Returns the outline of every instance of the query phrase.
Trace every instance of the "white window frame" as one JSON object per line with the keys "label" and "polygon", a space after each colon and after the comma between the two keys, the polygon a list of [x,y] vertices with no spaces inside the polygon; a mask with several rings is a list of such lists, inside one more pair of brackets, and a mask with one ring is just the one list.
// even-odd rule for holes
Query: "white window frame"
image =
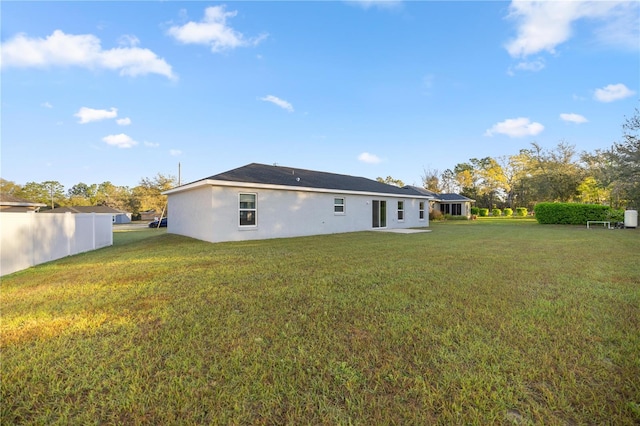
{"label": "white window frame", "polygon": [[404,213],[405,211],[404,206],[405,202],[403,200],[397,202],[397,216],[398,222],[404,222],[405,218]]}
{"label": "white window frame", "polygon": [[[337,215],[345,215],[346,213],[346,199],[345,197],[341,197],[335,196],[334,199],[334,214]],[[336,203],[337,200],[342,200],[342,203]],[[340,208],[343,210],[339,211],[335,209]]]}
{"label": "white window frame", "polygon": [[[258,219],[257,215],[258,207],[258,193],[243,192],[238,194],[238,225],[240,229],[256,228],[258,225]],[[255,218],[253,224],[244,224],[246,225],[241,224],[241,211],[253,212]],[[244,195],[250,195],[254,196],[254,208],[242,208],[240,202],[241,204],[241,197]]]}
{"label": "white window frame", "polygon": [[425,221],[425,202],[423,201],[419,201],[419,220],[421,221]]}

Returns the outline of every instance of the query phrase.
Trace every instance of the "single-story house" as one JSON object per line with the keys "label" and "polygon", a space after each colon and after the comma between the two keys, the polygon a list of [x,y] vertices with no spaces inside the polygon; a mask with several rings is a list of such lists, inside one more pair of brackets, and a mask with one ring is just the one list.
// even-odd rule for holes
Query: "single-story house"
{"label": "single-story house", "polygon": [[0,193],[0,211],[4,213],[11,212],[21,212],[19,213],[28,212],[38,212],[41,207],[46,207],[46,204],[42,203],[33,202],[28,200],[5,193]]}
{"label": "single-story house", "polygon": [[439,210],[442,214],[448,214],[454,216],[462,216],[471,217],[471,204],[475,202],[474,200],[459,194],[453,193],[437,193],[427,190],[427,189],[414,186],[408,186],[418,192],[425,195],[431,196],[432,198],[430,207],[435,210]]}
{"label": "single-story house", "polygon": [[213,242],[263,239],[337,233],[390,228],[404,228],[425,227],[429,226],[428,203],[432,197],[406,187],[402,188],[361,177],[279,166],[253,163],[174,188],[163,193],[168,196],[168,208],[171,218],[168,225],[168,232]]}
{"label": "single-story house", "polygon": [[89,213],[112,214],[112,224],[119,224],[130,223],[132,214],[124,211],[106,206],[66,206],[40,212],[42,213],[65,213],[69,212],[74,214],[79,213]]}

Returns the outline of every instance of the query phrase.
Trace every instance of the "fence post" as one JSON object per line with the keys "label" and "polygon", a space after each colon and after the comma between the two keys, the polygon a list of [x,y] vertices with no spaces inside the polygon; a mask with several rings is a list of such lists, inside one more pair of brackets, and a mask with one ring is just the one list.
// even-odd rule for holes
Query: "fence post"
{"label": "fence post", "polygon": [[29,267],[36,265],[36,257],[35,253],[36,241],[36,219],[37,221],[36,213],[32,213],[34,214],[29,214],[29,227],[28,227],[30,235],[29,241],[31,246],[29,247],[29,251],[31,255],[30,258]]}
{"label": "fence post", "polygon": [[[72,238],[75,238],[76,219],[75,216],[71,216],[72,214],[71,212],[67,212],[65,213],[64,222],[64,227],[63,229],[65,230],[64,235],[66,236],[67,244],[67,256],[73,255],[72,254]],[[74,231],[73,236],[66,232],[69,226],[69,221],[73,221],[74,225]]]}

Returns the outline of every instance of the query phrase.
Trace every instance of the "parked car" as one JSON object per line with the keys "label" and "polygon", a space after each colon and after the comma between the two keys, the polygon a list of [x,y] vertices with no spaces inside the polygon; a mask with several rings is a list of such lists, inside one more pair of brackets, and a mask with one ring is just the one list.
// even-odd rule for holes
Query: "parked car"
{"label": "parked car", "polygon": [[165,217],[160,220],[161,221],[155,220],[153,221],[148,224],[148,227],[151,228],[158,228],[158,223],[159,225],[159,227],[167,227],[167,218]]}

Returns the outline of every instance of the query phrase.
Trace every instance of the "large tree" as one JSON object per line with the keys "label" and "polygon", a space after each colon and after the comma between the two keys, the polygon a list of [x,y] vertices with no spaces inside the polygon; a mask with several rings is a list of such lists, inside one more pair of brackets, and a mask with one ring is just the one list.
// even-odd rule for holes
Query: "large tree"
{"label": "large tree", "polygon": [[67,204],[64,191],[64,187],[59,181],[46,181],[41,183],[33,182],[28,182],[15,195],[28,200],[46,204],[52,208],[56,205],[59,206]]}
{"label": "large tree", "polygon": [[585,202],[591,202],[610,205],[615,208],[619,208],[623,202],[623,189],[620,182],[617,177],[616,173],[615,162],[612,156],[612,151],[597,150],[592,153],[583,152],[580,159],[584,169],[585,177],[578,188],[580,201]]}
{"label": "large tree", "polygon": [[479,178],[478,187],[478,194],[481,198],[481,204],[491,208],[498,203],[502,203],[505,196],[508,191],[507,179],[502,167],[496,160],[491,157],[486,157],[481,159],[471,159],[471,163],[475,166],[476,174]]}
{"label": "large tree", "polygon": [[106,181],[97,185],[96,196],[96,201],[98,205],[103,205],[125,211],[128,211],[136,213],[139,211],[135,209],[136,204],[132,197],[132,192],[127,186],[117,186],[108,181]]}
{"label": "large tree", "polygon": [[67,192],[67,196],[69,197],[69,201],[70,205],[77,206],[89,206],[97,204],[97,184],[88,185],[82,182],[80,182],[70,188]]}
{"label": "large tree", "polygon": [[12,195],[17,195],[21,191],[22,187],[21,185],[14,183],[16,182],[5,180],[7,179],[0,178],[0,193]]}
{"label": "large tree", "polygon": [[460,193],[465,196],[477,200],[478,196],[479,178],[477,172],[472,163],[460,163],[455,166],[453,172],[455,176],[456,182],[460,189]]}
{"label": "large tree", "polygon": [[578,194],[577,188],[584,178],[584,174],[582,169],[575,159],[576,154],[575,147],[564,142],[559,142],[555,148],[550,150],[542,148],[538,143],[534,142],[529,153],[532,157],[531,167],[532,166],[530,181],[535,192],[535,201],[555,201],[568,202],[575,198]]}
{"label": "large tree", "polygon": [[423,168],[423,173],[421,177],[422,179],[422,184],[424,188],[428,190],[433,192],[438,193],[442,192],[443,190],[440,179],[440,174],[438,170],[433,170],[429,168]]}
{"label": "large tree", "polygon": [[508,157],[507,165],[505,173],[507,177],[509,185],[509,191],[507,195],[507,201],[511,208],[516,207],[525,207],[532,209],[537,201],[543,201],[538,198],[539,193],[535,180],[535,168],[536,160],[531,149],[521,149],[518,154]]}
{"label": "large tree", "polygon": [[458,185],[461,189],[461,194],[475,200],[478,206],[492,207],[502,203],[508,190],[507,180],[503,169],[499,162],[491,157],[485,157],[480,159],[474,158],[470,159],[468,163],[460,163],[455,166],[454,171],[455,177]]}
{"label": "large tree", "polygon": [[640,139],[639,135],[640,131],[640,112],[636,107],[634,116],[627,118],[623,126],[623,140],[614,144],[611,153],[612,158],[615,164],[616,174],[627,201],[627,205],[631,207],[640,208]]}
{"label": "large tree", "polygon": [[403,181],[399,179],[396,179],[390,176],[385,177],[387,178],[378,177],[375,179],[379,182],[400,187],[401,187],[405,186]]}
{"label": "large tree", "polygon": [[450,169],[446,169],[440,176],[440,182],[443,193],[456,193],[460,191],[459,185],[458,185],[454,171]]}
{"label": "large tree", "polygon": [[174,176],[168,175],[164,175],[159,173],[153,178],[145,178],[141,179],[140,184],[132,189],[132,197],[136,200],[132,203],[134,208],[132,212],[137,213],[143,211],[154,210],[159,213],[166,210],[166,197],[161,194],[164,191],[171,189],[177,185],[177,180]]}

